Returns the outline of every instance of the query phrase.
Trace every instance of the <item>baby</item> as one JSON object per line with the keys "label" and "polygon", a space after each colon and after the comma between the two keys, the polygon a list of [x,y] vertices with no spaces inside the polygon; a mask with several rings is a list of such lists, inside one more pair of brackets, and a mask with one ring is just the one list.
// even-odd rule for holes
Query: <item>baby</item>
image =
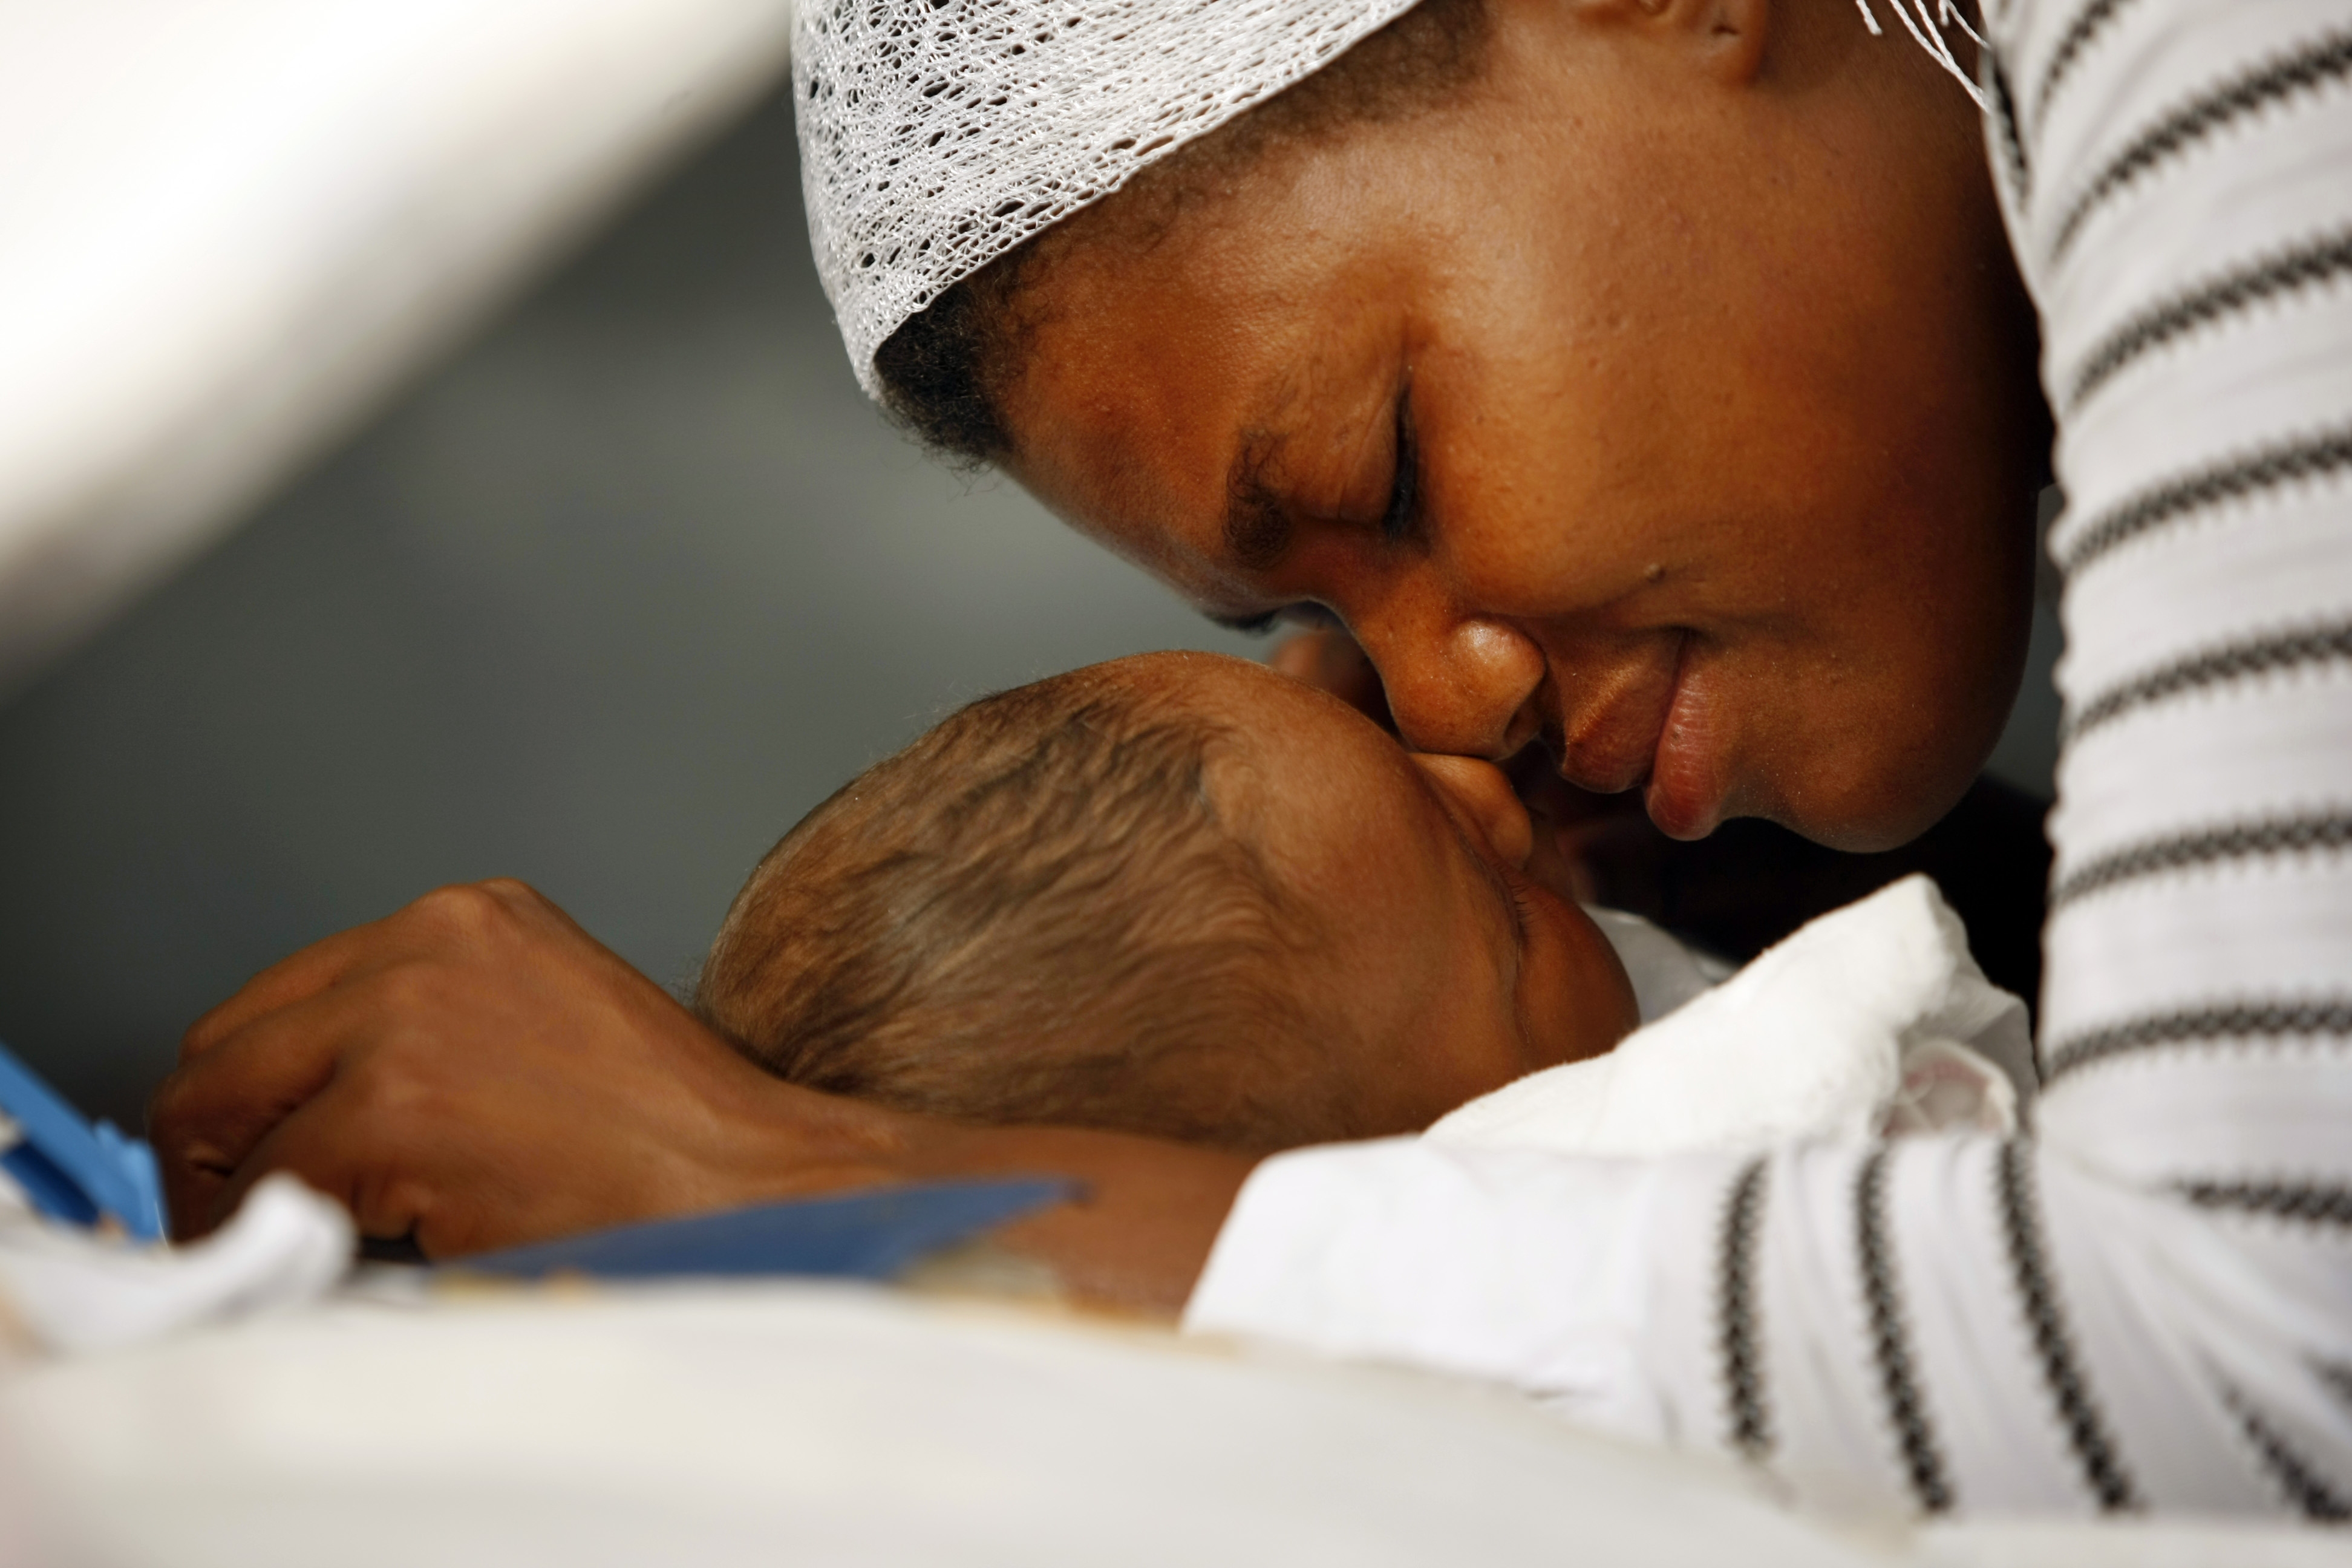
{"label": "baby", "polygon": [[1808,925],[1714,991],[1688,952],[1644,921],[1577,904],[1566,864],[1493,764],[1410,752],[1349,706],[1258,666],[1216,656],[1163,653],[1087,668],[971,704],[819,806],[764,858],[733,904],[702,975],[697,1005],[708,1020],[772,1072],[806,1086],[966,1120],[1090,1125],[1255,1152],[1426,1130],[1443,1141],[1621,1155],[1762,1147],[1777,1141],[1966,1126],[2010,1131],[2035,1087],[2023,1004],[1986,983],[1934,885],[1916,876]]}
{"label": "baby", "polygon": [[696,1005],[707,1020],[775,1074],[810,1087],[967,1120],[1091,1125],[1255,1151],[1412,1131],[1526,1074],[1606,1053],[1638,1023],[1635,993],[1610,940],[1570,894],[1568,870],[1496,766],[1470,759],[1411,754],[1348,705],[1250,662],[1173,652],[1095,666],[976,702],[856,779],[805,818],[764,858],[734,901],[701,975]]}

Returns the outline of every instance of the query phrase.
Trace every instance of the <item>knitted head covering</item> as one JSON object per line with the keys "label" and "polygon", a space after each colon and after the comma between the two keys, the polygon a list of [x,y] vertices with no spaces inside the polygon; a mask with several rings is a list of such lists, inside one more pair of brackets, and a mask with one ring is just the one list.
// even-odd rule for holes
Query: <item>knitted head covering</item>
{"label": "knitted head covering", "polygon": [[[793,30],[793,69],[804,198],[817,267],[862,388],[879,398],[873,355],[898,327],[945,290],[1040,231],[1118,189],[1141,169],[1320,68],[1412,6],[1412,0],[801,0]],[[1908,30],[1959,76],[1937,24],[1955,17],[1950,0],[1886,0]],[[1855,0],[1872,33],[1881,31],[1866,0]]]}
{"label": "knitted head covering", "polygon": [[1028,237],[1119,187],[1142,168],[1338,57],[1347,47],[1410,8],[1413,0],[803,0],[795,24],[793,63],[804,197],[818,268],[862,386],[878,396],[872,355],[900,324],[951,286]]}

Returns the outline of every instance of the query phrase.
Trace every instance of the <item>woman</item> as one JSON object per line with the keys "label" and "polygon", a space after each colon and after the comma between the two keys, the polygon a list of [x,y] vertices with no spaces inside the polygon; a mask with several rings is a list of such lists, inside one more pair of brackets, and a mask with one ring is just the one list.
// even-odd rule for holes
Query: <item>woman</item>
{"label": "woman", "polygon": [[[624,1218],[917,1176],[1049,1169],[1084,1177],[1093,1195],[1017,1233],[1080,1291],[1234,1327],[1507,1378],[1605,1425],[1745,1455],[1819,1496],[1920,1509],[2284,1509],[2342,1518],[2352,1495],[2352,544],[2343,527],[2352,443],[2352,20],[2338,0],[2014,0],[1990,18],[1990,142],[2015,250],[2039,304],[2070,514],[2053,531],[2070,636],[2039,1142],[1965,1140],[1635,1163],[1443,1154],[1408,1140],[1248,1161],[1084,1130],[950,1126],[769,1083],[526,889],[456,889],[289,960],[197,1025],[154,1118],[182,1227],[204,1229],[264,1171],[289,1167],[351,1205],[363,1229],[444,1254]],[[818,248],[859,371],[937,441],[997,460],[1082,526],[1223,616],[1320,606],[1362,639],[1414,744],[1498,757],[1544,739],[1573,782],[1630,788],[1676,834],[1752,813],[1851,848],[1895,843],[1935,819],[1980,762],[2015,682],[2041,435],[2026,322],[1979,154],[1924,3],[1905,22],[1939,61],[1876,40],[1843,0],[1297,0],[1003,11],[910,3],[811,8],[796,64]]]}

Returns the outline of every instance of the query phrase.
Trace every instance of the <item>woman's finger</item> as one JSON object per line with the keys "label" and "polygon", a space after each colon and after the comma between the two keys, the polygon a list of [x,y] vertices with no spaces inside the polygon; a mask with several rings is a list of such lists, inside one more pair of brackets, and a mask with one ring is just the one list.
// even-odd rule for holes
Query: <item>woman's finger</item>
{"label": "woman's finger", "polygon": [[314,943],[256,975],[228,998],[202,1016],[186,1031],[180,1045],[183,1063],[197,1057],[260,1017],[304,1001],[349,979],[352,974],[405,956],[414,944],[401,924],[402,914],[342,931]]}
{"label": "woman's finger", "polygon": [[460,953],[484,946],[500,930],[525,923],[578,931],[577,926],[529,886],[507,879],[437,889],[387,917],[325,938],[262,972],[191,1026],[181,1042],[183,1062],[204,1053],[258,1018],[365,975],[426,955]]}
{"label": "woman's finger", "polygon": [[167,1078],[149,1104],[149,1127],[174,1235],[184,1240],[210,1229],[221,1190],[250,1162],[254,1151],[278,1125],[331,1082],[344,1053],[380,1001],[361,988],[337,986],[278,1008],[216,1039]]}
{"label": "woman's finger", "polygon": [[434,1189],[430,1184],[384,1174],[398,1168],[379,1158],[380,1149],[404,1144],[405,1121],[397,1104],[387,1104],[360,1073],[333,1078],[266,1131],[240,1165],[205,1193],[198,1216],[202,1230],[215,1229],[234,1215],[253,1185],[270,1173],[286,1172],[347,1209],[362,1238],[410,1237],[422,1231]]}

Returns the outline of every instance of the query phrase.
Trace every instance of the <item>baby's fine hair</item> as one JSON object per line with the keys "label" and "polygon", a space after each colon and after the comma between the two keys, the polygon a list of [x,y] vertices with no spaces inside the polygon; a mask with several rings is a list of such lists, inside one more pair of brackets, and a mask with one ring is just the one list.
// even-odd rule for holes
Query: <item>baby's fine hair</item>
{"label": "baby's fine hair", "polygon": [[963,709],[819,805],[765,857],[732,905],[698,982],[697,1011],[754,1060],[792,1083],[978,1122],[1087,1125],[1255,1150],[1295,1143],[1345,1125],[1317,1044],[1294,990],[1314,916],[1287,896],[1255,845],[1221,813],[1208,776],[1235,738],[1213,720],[1089,668],[985,699]]}

